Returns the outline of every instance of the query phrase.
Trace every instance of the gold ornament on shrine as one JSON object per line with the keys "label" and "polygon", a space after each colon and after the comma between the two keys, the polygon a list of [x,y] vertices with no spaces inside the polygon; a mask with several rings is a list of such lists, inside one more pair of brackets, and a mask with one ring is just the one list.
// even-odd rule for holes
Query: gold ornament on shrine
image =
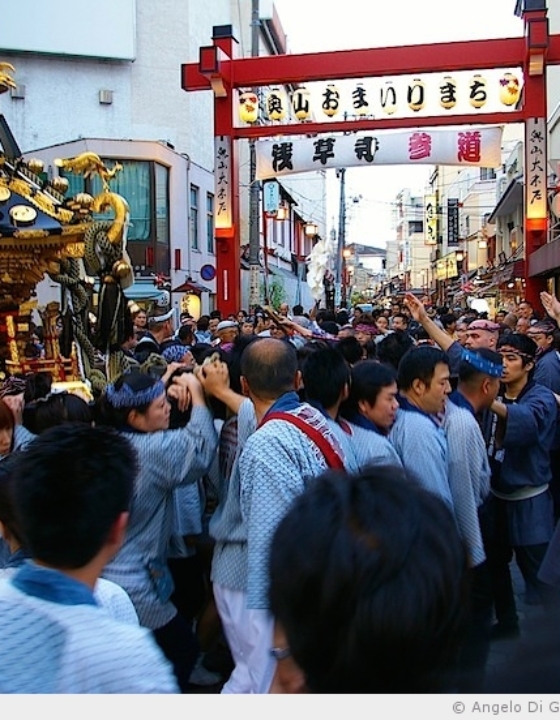
{"label": "gold ornament on shrine", "polygon": [[340,108],[340,95],[339,90],[335,84],[328,84],[323,95],[322,109],[325,115],[332,117],[338,113]]}
{"label": "gold ornament on shrine", "polygon": [[267,112],[269,119],[276,121],[280,121],[286,117],[286,107],[287,101],[285,93],[279,88],[273,88],[268,94],[266,102]]}
{"label": "gold ornament on shrine", "polygon": [[380,88],[380,103],[383,111],[388,115],[393,115],[397,110],[397,99],[395,87],[393,86],[392,82],[388,81]]}
{"label": "gold ornament on shrine", "polygon": [[457,104],[457,82],[452,76],[444,76],[443,81],[439,88],[440,92],[440,105],[445,109],[452,109]]}
{"label": "gold ornament on shrine", "polygon": [[420,78],[416,78],[408,85],[407,94],[407,102],[411,110],[417,112],[423,109],[425,105],[425,84]]}
{"label": "gold ornament on shrine", "polygon": [[310,92],[303,86],[295,90],[292,96],[292,108],[294,115],[298,120],[303,121],[308,119],[310,115]]}
{"label": "gold ornament on shrine", "polygon": [[30,171],[36,174],[42,173],[44,169],[44,161],[40,159],[36,158],[32,158],[25,162]]}
{"label": "gold ornament on shrine", "polygon": [[513,73],[507,72],[499,79],[500,89],[499,95],[501,103],[507,106],[513,106],[519,101],[521,90],[520,83],[517,77]]}
{"label": "gold ornament on shrine", "polygon": [[352,103],[354,114],[358,116],[366,116],[370,114],[370,108],[366,91],[362,83],[358,83],[352,93]]}
{"label": "gold ornament on shrine", "polygon": [[259,111],[259,107],[258,96],[253,92],[244,92],[239,95],[239,116],[241,121],[250,124],[257,122]]}
{"label": "gold ornament on shrine", "polygon": [[487,82],[485,78],[479,74],[474,75],[469,84],[469,102],[474,108],[478,109],[484,106],[487,101]]}

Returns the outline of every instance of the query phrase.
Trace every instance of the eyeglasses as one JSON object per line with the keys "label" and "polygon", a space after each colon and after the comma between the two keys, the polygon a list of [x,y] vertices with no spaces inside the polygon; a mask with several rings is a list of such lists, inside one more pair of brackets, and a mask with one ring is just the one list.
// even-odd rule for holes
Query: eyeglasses
{"label": "eyeglasses", "polygon": [[283,648],[274,647],[269,649],[269,653],[276,661],[280,661],[285,659],[291,656],[291,651],[289,647]]}

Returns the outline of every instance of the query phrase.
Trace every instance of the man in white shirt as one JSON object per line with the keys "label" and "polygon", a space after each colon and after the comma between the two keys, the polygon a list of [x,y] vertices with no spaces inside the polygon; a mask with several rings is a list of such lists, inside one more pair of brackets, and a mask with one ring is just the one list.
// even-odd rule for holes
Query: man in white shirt
{"label": "man in white shirt", "polygon": [[14,471],[14,501],[31,558],[13,576],[0,582],[0,693],[172,693],[178,691],[171,667],[156,644],[149,630],[116,620],[98,605],[93,590],[104,567],[121,546],[126,529],[136,470],[136,456],[128,442],[109,429],[76,424],[55,427],[41,435],[22,452]]}

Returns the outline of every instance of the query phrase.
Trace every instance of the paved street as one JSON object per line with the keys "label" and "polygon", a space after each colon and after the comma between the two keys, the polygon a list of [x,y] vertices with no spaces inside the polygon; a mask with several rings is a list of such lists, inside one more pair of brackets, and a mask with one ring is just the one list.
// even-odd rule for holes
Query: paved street
{"label": "paved street", "polygon": [[543,613],[542,605],[530,605],[525,602],[525,585],[518,567],[515,562],[512,562],[511,567],[521,630],[521,638],[506,639],[492,642],[487,669],[489,675],[501,668],[512,655],[516,649],[519,642],[523,636],[523,632],[527,622],[535,619]]}

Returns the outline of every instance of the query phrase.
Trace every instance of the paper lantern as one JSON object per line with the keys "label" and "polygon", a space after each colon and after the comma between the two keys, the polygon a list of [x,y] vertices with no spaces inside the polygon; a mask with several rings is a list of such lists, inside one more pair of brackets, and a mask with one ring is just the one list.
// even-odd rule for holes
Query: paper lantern
{"label": "paper lantern", "polygon": [[511,73],[506,72],[500,80],[500,90],[499,95],[501,103],[507,106],[514,106],[519,100],[521,89],[519,81],[517,77]]}
{"label": "paper lantern", "polygon": [[278,121],[284,119],[286,115],[286,98],[284,93],[278,88],[273,88],[267,96],[267,109],[268,117],[272,120]]}
{"label": "paper lantern", "polygon": [[415,112],[417,112],[424,108],[425,104],[425,83],[420,79],[416,78],[409,84],[407,92],[407,102],[410,108]]}
{"label": "paper lantern", "polygon": [[481,108],[487,103],[487,91],[486,87],[487,83],[486,79],[480,75],[474,75],[469,84],[469,103],[475,108]]}
{"label": "paper lantern", "polygon": [[249,123],[254,123],[258,120],[259,107],[258,96],[253,92],[248,91],[240,94],[239,99],[239,116],[242,122]]}
{"label": "paper lantern", "polygon": [[323,94],[322,108],[325,115],[332,117],[338,113],[340,102],[340,94],[338,88],[333,84],[329,84]]}
{"label": "paper lantern", "polygon": [[370,114],[370,108],[366,91],[362,83],[358,83],[352,93],[352,104],[355,115],[364,116]]}
{"label": "paper lantern", "polygon": [[383,110],[386,114],[391,115],[395,113],[397,109],[397,104],[396,91],[392,83],[388,80],[380,89],[380,103]]}
{"label": "paper lantern", "polygon": [[292,98],[292,108],[296,118],[301,121],[308,119],[310,112],[310,92],[304,87],[300,87],[294,91]]}
{"label": "paper lantern", "polygon": [[457,82],[450,76],[445,76],[442,83],[439,88],[440,92],[440,105],[445,109],[452,109],[457,104]]}

